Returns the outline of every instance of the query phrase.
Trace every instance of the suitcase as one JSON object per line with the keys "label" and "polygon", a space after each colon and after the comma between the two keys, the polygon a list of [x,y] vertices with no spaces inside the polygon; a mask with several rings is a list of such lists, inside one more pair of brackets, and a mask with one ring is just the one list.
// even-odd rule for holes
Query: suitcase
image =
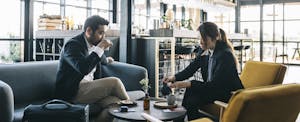
{"label": "suitcase", "polygon": [[41,105],[28,105],[25,109],[24,111],[23,122],[88,122],[89,120],[89,105],[77,105],[79,104],[74,105],[62,100],[55,99],[47,102]]}

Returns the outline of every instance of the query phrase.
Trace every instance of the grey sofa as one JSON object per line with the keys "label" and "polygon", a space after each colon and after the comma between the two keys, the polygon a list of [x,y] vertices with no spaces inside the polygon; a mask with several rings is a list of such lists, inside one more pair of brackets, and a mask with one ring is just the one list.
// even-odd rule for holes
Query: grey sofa
{"label": "grey sofa", "polygon": [[[58,61],[42,61],[40,62],[31,62],[11,64],[6,65],[0,63],[0,122],[20,122],[23,116],[23,112],[25,107],[30,104],[37,104],[42,103],[53,98],[53,93],[55,88],[56,70],[57,72]],[[146,77],[147,70],[142,67],[124,63],[116,62],[108,65],[103,65],[102,70],[102,76],[105,77],[110,76],[114,76],[120,78],[124,84],[129,95],[132,99],[137,99],[143,96],[143,92],[139,91],[141,87],[139,83],[140,80]]]}

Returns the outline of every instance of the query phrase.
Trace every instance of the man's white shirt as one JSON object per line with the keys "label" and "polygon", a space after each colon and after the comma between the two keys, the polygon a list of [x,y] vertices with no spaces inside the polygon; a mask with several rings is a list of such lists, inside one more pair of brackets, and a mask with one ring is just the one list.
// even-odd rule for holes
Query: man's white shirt
{"label": "man's white shirt", "polygon": [[[89,44],[86,38],[87,37],[83,37],[85,38],[86,45],[87,43],[88,52],[90,55],[93,51],[94,52],[99,56],[100,59],[102,55],[103,55],[104,51],[104,50],[97,46],[96,46]],[[94,79],[94,74],[96,70],[96,66],[95,66],[92,71],[88,74],[84,76],[84,80],[91,81],[95,80]]]}

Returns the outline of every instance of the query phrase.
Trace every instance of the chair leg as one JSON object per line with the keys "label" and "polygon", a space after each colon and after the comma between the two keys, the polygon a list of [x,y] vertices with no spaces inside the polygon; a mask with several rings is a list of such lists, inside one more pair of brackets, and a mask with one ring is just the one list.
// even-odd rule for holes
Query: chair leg
{"label": "chair leg", "polygon": [[299,59],[300,57],[300,49],[297,49],[298,55]]}
{"label": "chair leg", "polygon": [[293,54],[292,59],[294,59],[296,52],[297,54],[297,50],[296,48]]}
{"label": "chair leg", "polygon": [[219,122],[222,122],[222,118],[224,110],[224,108],[222,106],[220,109]]}

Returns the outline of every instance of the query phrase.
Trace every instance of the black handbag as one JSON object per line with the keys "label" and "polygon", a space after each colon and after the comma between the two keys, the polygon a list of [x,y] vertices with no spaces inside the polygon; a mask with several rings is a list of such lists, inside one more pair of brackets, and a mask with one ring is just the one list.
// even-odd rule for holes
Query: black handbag
{"label": "black handbag", "polygon": [[29,105],[26,107],[24,111],[23,122],[88,122],[89,120],[89,105],[85,105],[71,104],[65,101],[61,100],[54,99],[47,102],[41,105]]}

